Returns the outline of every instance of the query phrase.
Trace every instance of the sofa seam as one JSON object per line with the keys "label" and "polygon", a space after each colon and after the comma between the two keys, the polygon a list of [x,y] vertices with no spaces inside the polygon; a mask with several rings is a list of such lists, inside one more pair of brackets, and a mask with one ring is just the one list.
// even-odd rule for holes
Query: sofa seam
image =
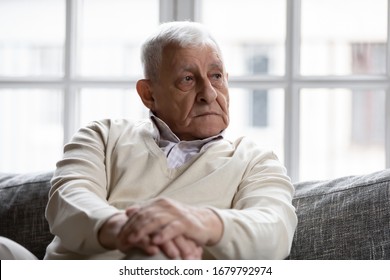
{"label": "sofa seam", "polygon": [[[342,192],[347,190],[351,190],[362,187],[368,187],[377,184],[381,184],[386,182],[390,182],[390,180],[389,178],[385,178],[385,179],[378,181],[373,182],[366,184],[362,183],[357,185],[348,187],[341,190],[336,190],[329,192],[325,193],[308,195],[304,196],[297,196],[293,197],[293,199],[308,198],[318,196],[323,196],[336,193]],[[331,183],[330,185],[332,185]]]}

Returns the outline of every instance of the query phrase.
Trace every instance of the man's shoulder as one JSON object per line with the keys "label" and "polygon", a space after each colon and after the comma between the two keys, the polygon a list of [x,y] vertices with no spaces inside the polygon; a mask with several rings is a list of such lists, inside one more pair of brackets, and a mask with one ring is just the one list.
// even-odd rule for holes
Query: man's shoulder
{"label": "man's shoulder", "polygon": [[91,127],[99,128],[103,130],[114,131],[122,131],[122,132],[135,129],[144,129],[149,130],[152,126],[151,121],[148,119],[101,119],[103,120],[99,120],[91,122],[88,126]]}
{"label": "man's shoulder", "polygon": [[242,136],[237,138],[231,143],[237,148],[254,149],[261,149],[261,146],[256,142],[252,139],[246,136]]}
{"label": "man's shoulder", "polygon": [[119,139],[123,137],[127,138],[132,136],[132,138],[137,136],[141,137],[145,137],[147,135],[153,135],[153,125],[149,119],[141,119],[137,120],[131,119],[102,119],[91,122],[79,130],[76,136],[83,135],[92,138],[98,137],[104,139],[104,141],[117,141],[114,139]]}
{"label": "man's shoulder", "polygon": [[236,139],[232,144],[234,148],[237,153],[242,153],[248,157],[255,158],[277,158],[273,150],[268,147],[263,146],[259,143],[255,141],[252,138],[244,136]]}

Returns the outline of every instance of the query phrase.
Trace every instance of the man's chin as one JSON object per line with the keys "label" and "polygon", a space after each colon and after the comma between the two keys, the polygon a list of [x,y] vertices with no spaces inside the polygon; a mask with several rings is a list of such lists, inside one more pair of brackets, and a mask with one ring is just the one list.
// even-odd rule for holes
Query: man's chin
{"label": "man's chin", "polygon": [[216,136],[222,132],[226,127],[225,127],[207,128],[206,125],[207,127],[206,123],[201,131],[200,129],[199,131],[196,135],[198,139],[203,139],[211,137]]}
{"label": "man's chin", "polygon": [[207,121],[201,118],[195,118],[197,119],[192,119],[192,121],[186,125],[185,131],[183,130],[179,137],[182,140],[196,140],[203,139],[211,137],[216,136],[226,129],[228,125],[220,118]]}

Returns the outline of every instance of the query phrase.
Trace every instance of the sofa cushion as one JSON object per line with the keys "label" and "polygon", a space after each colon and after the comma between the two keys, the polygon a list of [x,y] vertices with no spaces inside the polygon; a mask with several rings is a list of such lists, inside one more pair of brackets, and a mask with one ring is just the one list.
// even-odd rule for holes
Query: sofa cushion
{"label": "sofa cushion", "polygon": [[362,176],[350,176],[328,181],[304,182],[295,184],[296,192],[293,203],[297,210],[298,224],[293,243],[290,259],[390,259],[390,169]]}
{"label": "sofa cushion", "polygon": [[53,237],[50,233],[48,224],[44,216],[45,209],[48,198],[48,194],[50,186],[50,181],[54,172],[45,172],[41,173],[15,174],[0,174],[0,235],[8,238],[20,244],[32,252],[38,258],[42,259],[45,253],[46,246],[50,243]]}

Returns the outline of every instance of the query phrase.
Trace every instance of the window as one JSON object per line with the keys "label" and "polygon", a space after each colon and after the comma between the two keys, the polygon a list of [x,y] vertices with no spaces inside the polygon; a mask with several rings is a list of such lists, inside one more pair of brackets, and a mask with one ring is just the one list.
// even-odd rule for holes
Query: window
{"label": "window", "polygon": [[[0,6],[0,57],[0,172],[10,172],[44,170],[49,167],[54,168],[55,159],[60,157],[63,144],[63,105],[64,89],[52,84],[52,80],[58,79],[64,75],[65,9],[65,2],[57,0],[38,0],[34,1],[22,0],[14,0],[10,1],[2,0]],[[37,85],[35,81],[43,79],[49,82]]]}
{"label": "window", "polygon": [[[250,111],[252,120],[240,132],[250,135],[251,131],[256,130],[255,135],[259,136],[273,126],[271,119],[278,121],[279,127],[272,136],[268,134],[258,138],[259,144],[266,144],[270,137],[283,140],[274,141],[271,145],[283,159],[293,180],[327,179],[345,175],[366,173],[384,168],[390,165],[389,146],[390,99],[388,91],[390,73],[386,72],[388,60],[387,55],[389,48],[387,41],[388,19],[388,4],[386,0],[280,0],[274,1],[258,0],[225,1],[221,0],[199,1],[197,20],[204,22],[216,35],[226,56],[230,80],[230,86],[238,91],[250,91],[251,98],[241,98],[242,112]],[[223,7],[223,15],[216,15],[215,11]],[[278,108],[283,101],[283,108]],[[270,102],[275,98],[278,102]],[[235,14],[233,21],[231,14]],[[277,99],[275,93],[280,95]]]}
{"label": "window", "polygon": [[15,172],[21,170],[43,170],[52,165],[54,158],[60,158],[63,144],[63,128],[62,119],[63,107],[62,99],[63,93],[58,89],[36,89],[19,88],[15,89],[0,89],[0,129],[1,133],[0,142],[0,172]]}
{"label": "window", "polygon": [[[345,88],[339,88],[331,89],[324,88],[320,89],[302,89],[300,93],[300,140],[301,177],[308,177],[322,179],[346,175],[345,169],[351,174],[362,174],[384,168],[385,157],[384,148],[384,130],[385,92],[381,90],[372,91],[364,90],[353,90]],[[378,104],[373,104],[373,95],[379,100]]]}
{"label": "window", "polygon": [[1,0],[0,5],[0,26],[7,27],[0,29],[0,127],[1,134],[0,145],[0,172],[23,172],[55,169],[55,162],[60,159],[63,146],[80,126],[97,119],[123,117],[132,118],[148,115],[134,90],[136,78],[142,75],[139,53],[139,46],[144,39],[159,23],[159,0],[136,0],[132,1],[120,0],[33,0]]}
{"label": "window", "polygon": [[60,0],[37,0],[33,1],[23,0],[4,0],[0,2],[0,35],[0,77],[59,77],[63,76],[64,56],[65,28],[65,2]]}
{"label": "window", "polygon": [[339,1],[301,0],[301,27],[300,72],[303,81],[309,80],[320,85],[314,86],[303,83],[300,89],[300,157],[300,178],[323,179],[337,176],[375,171],[390,165],[388,157],[386,161],[386,132],[386,119],[390,122],[386,101],[389,90],[383,84],[389,81],[386,50],[387,48],[388,13],[387,0],[361,0],[357,1],[347,0]]}
{"label": "window", "polygon": [[[366,60],[367,64],[373,64],[377,63],[375,67],[360,68],[359,74],[376,75],[385,74],[386,64],[377,62],[386,60],[385,52],[381,52],[381,56],[368,56],[371,48],[376,49],[379,42],[385,45],[387,38],[387,0],[359,0],[355,1],[351,0],[301,0],[301,73],[303,75],[348,75],[355,74],[354,67],[355,63],[362,59]],[[356,45],[362,45],[363,47],[360,52]],[[367,53],[362,53],[364,48]]]}
{"label": "window", "polygon": [[139,56],[140,44],[160,22],[187,19],[203,22],[212,32],[220,44],[229,74],[231,123],[226,137],[249,136],[265,148],[273,149],[286,166],[293,180],[325,179],[346,175],[371,172],[390,166],[390,85],[388,30],[388,1],[384,0],[177,0],[1,0],[0,5],[0,25],[7,28],[0,28],[0,172],[22,172],[54,169],[56,161],[60,158],[63,146],[78,128],[93,120],[105,118],[131,118],[146,117],[148,113],[142,104],[135,90],[135,83],[142,74]]}
{"label": "window", "polygon": [[76,8],[78,24],[75,29],[75,40],[78,48],[75,49],[76,53],[75,66],[76,64],[75,75],[86,77],[100,77],[104,78],[111,77],[130,77],[139,76],[142,72],[140,61],[140,46],[146,35],[150,34],[159,23],[158,15],[159,10],[158,1],[154,0],[134,0],[130,1],[126,0],[84,0],[79,2]]}

